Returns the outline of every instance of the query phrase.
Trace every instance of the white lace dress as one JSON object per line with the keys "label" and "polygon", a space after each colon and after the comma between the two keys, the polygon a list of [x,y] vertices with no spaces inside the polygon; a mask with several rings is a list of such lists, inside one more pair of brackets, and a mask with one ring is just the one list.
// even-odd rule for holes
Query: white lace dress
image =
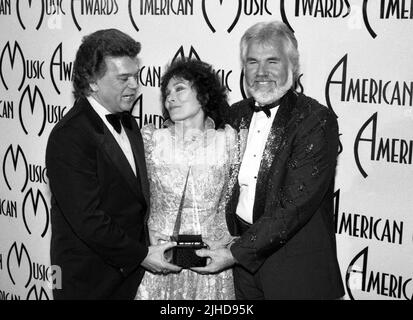
{"label": "white lace dress", "polygon": [[[239,155],[238,136],[235,130],[229,126],[215,131],[213,122],[209,117],[206,121],[206,130],[202,132],[196,131],[191,134],[185,134],[185,140],[179,129],[173,125],[163,129],[155,129],[153,125],[145,126],[142,130],[150,187],[151,207],[148,225],[149,229],[155,230],[166,235],[172,235],[177,214],[189,168],[191,168],[186,191],[180,231],[181,234],[202,234],[203,239],[230,241],[231,237],[227,228],[224,209],[229,187],[234,179],[230,177],[230,167],[239,161]],[[138,289],[136,299],[144,300],[179,299],[191,299],[204,300],[213,299],[222,300],[235,298],[234,293],[233,278],[231,269],[213,275],[202,275],[189,270],[185,269],[178,273],[173,273],[164,275],[146,272]]]}

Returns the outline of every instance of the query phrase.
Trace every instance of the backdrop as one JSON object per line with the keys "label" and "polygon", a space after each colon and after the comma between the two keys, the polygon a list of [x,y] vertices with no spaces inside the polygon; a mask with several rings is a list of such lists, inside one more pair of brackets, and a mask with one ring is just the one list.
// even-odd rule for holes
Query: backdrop
{"label": "backdrop", "polygon": [[159,89],[161,76],[167,64],[179,56],[199,58],[212,64],[228,90],[231,104],[245,97],[239,56],[239,39],[248,27],[259,21],[282,20],[293,29],[298,40],[301,59],[300,90],[334,110],[340,125],[341,143],[336,182],[335,213],[339,260],[346,289],[346,299],[412,299],[413,291],[413,214],[412,160],[413,156],[413,69],[410,60],[413,56],[413,0],[407,0],[103,0],[0,0],[0,248],[0,299],[52,299],[51,288],[59,285],[59,269],[50,266],[49,251],[50,231],[50,194],[45,163],[45,147],[52,128],[73,105],[71,78],[74,56],[83,36],[99,29],[116,27],[142,43],[139,97],[132,111],[140,126],[152,121],[158,128],[162,123]]}

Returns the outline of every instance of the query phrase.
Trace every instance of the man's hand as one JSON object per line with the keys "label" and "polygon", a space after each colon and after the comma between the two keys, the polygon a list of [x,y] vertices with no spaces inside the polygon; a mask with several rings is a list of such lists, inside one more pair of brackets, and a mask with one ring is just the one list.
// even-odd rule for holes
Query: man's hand
{"label": "man's hand", "polygon": [[231,252],[228,248],[219,248],[214,250],[202,249],[196,251],[196,254],[201,257],[209,257],[210,261],[206,267],[200,267],[192,268],[190,269],[201,274],[207,274],[216,273],[228,268],[237,262],[236,261]]}
{"label": "man's hand", "polygon": [[160,273],[179,272],[182,268],[168,262],[165,257],[164,252],[176,246],[176,242],[167,242],[162,244],[149,246],[148,253],[146,257],[141,264],[142,267],[152,272],[156,273]]}
{"label": "man's hand", "polygon": [[216,249],[228,247],[233,241],[237,239],[240,237],[227,236],[217,240],[213,240],[205,237],[202,238],[203,242],[208,246],[208,249],[212,250],[216,250]]}

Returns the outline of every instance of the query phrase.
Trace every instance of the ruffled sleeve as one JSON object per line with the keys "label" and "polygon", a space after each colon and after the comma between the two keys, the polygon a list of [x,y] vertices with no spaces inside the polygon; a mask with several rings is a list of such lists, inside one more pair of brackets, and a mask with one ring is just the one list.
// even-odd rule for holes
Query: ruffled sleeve
{"label": "ruffled sleeve", "polygon": [[146,159],[149,159],[152,152],[154,148],[154,145],[153,136],[156,129],[154,125],[150,123],[146,125],[141,129],[141,133],[144,145]]}
{"label": "ruffled sleeve", "polygon": [[[225,209],[228,201],[230,201],[233,188],[237,180],[239,168],[241,163],[243,152],[245,148],[245,144],[246,132],[238,132],[228,124],[224,128],[226,141],[225,146],[226,158],[225,169],[225,182],[221,194],[218,206],[218,214],[215,216],[219,219],[223,219],[224,223],[226,223],[225,218]],[[227,230],[223,239],[222,238],[219,243],[228,244],[235,238],[230,235]],[[219,221],[215,221],[216,225],[219,225]]]}
{"label": "ruffled sleeve", "polygon": [[248,129],[242,129],[238,132],[228,124],[225,126],[226,146],[227,160],[227,164],[226,164],[228,168],[227,173],[229,175],[228,180],[231,180],[229,186],[232,188],[236,181],[245,149],[247,140],[248,133]]}

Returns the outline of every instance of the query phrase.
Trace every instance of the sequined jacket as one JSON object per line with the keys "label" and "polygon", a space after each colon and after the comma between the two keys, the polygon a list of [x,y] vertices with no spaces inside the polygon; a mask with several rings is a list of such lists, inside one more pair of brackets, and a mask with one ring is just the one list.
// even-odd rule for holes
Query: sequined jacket
{"label": "sequined jacket", "polygon": [[[231,250],[234,256],[241,265],[254,274],[260,268],[276,274],[275,266],[285,264],[282,269],[302,273],[301,278],[311,278],[319,286],[326,285],[331,292],[331,297],[340,296],[343,292],[341,277],[336,255],[333,200],[335,171],[339,145],[337,121],[332,112],[313,99],[290,90],[281,100],[280,106],[273,123],[265,146],[258,174],[253,215],[253,225],[232,245]],[[236,129],[248,128],[253,114],[254,100],[250,98],[232,105],[227,116],[227,122]],[[227,205],[227,221],[230,231],[234,235],[239,234],[235,221],[235,214],[239,193],[239,185],[235,184],[231,199]],[[315,265],[319,270],[306,270],[302,265]],[[319,259],[313,263],[310,263],[311,259]]]}

